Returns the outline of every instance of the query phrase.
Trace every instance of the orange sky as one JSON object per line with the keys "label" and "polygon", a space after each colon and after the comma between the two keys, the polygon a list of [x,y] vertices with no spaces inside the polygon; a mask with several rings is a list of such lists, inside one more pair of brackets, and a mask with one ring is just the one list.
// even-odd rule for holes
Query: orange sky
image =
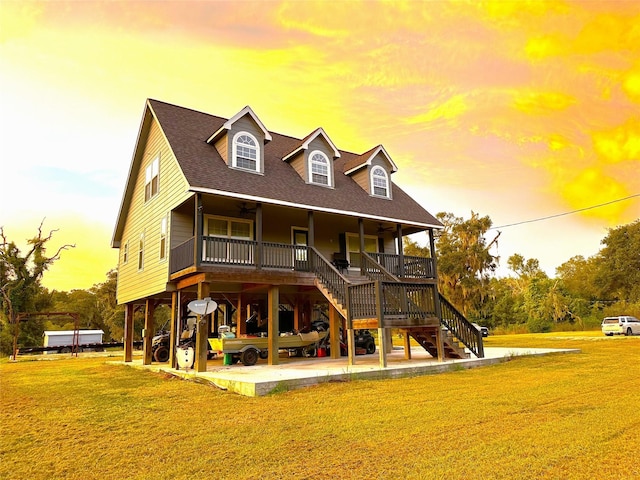
{"label": "orange sky", "polygon": [[[109,246],[146,97],[150,97],[229,118],[248,103],[271,131],[302,137],[320,125],[340,149],[361,153],[381,142],[399,168],[393,179],[431,212],[447,211],[467,218],[472,211],[489,216],[498,226],[579,209],[640,193],[640,1],[523,1],[282,2],[0,2],[0,109],[2,156],[2,188],[0,192],[0,222],[10,239],[21,240],[33,235],[45,216],[45,229],[59,229],[52,244],[76,243],[44,277],[45,286],[61,289],[86,288],[105,279],[105,273],[117,264],[117,253]],[[608,229],[640,218],[640,196],[604,207],[551,220],[502,229],[498,250],[503,265],[513,252],[537,259],[548,273],[574,255],[594,255]]]}

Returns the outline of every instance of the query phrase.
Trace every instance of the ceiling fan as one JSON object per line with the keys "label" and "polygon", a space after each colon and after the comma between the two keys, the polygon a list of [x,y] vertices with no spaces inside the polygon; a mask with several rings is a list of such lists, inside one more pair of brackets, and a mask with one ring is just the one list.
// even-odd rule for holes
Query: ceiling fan
{"label": "ceiling fan", "polygon": [[384,234],[384,233],[393,231],[395,229],[392,227],[383,227],[382,223],[379,223],[378,229],[377,230],[377,234],[379,235]]}
{"label": "ceiling fan", "polygon": [[243,217],[246,215],[255,213],[256,212],[256,208],[250,208],[248,207],[246,202],[241,202],[239,206],[239,215]]}

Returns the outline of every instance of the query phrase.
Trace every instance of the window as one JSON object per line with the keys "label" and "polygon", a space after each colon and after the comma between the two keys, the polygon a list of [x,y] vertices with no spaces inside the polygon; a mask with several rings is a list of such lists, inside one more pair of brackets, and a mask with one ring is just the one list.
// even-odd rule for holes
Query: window
{"label": "window", "polygon": [[250,134],[246,132],[241,132],[236,134],[233,141],[233,166],[239,168],[256,172],[260,171],[259,166],[259,156],[260,154],[257,140]]}
{"label": "window", "polygon": [[122,263],[125,264],[128,262],[128,242],[125,242],[123,246],[123,254]]}
{"label": "window", "polygon": [[386,171],[381,167],[374,167],[371,174],[372,182],[372,191],[373,195],[385,197],[389,197],[388,179]]}
{"label": "window", "polygon": [[321,152],[315,151],[310,154],[310,179],[311,183],[330,186],[329,165],[329,159]]}
{"label": "window", "polygon": [[252,263],[253,255],[253,222],[249,220],[221,217],[205,216],[203,247],[203,260],[216,263],[231,264],[243,264]]}
{"label": "window", "polygon": [[145,245],[144,238],[144,234],[142,234],[141,233],[139,242],[138,263],[138,270],[143,270],[144,266],[144,251]]}
{"label": "window", "polygon": [[166,258],[167,246],[167,231],[168,217],[166,216],[161,219],[160,234],[160,247],[159,258],[162,260]]}
{"label": "window", "polygon": [[158,192],[159,182],[159,163],[160,157],[159,155],[146,167],[145,176],[145,202],[156,196]]}

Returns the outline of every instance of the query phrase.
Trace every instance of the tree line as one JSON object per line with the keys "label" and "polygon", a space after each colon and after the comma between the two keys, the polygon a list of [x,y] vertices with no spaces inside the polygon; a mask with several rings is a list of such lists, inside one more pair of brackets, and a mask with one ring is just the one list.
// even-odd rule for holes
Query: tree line
{"label": "tree line", "polygon": [[[640,317],[640,219],[629,224],[610,229],[601,242],[603,246],[597,254],[588,258],[575,256],[558,267],[555,277],[550,277],[540,268],[538,259],[527,259],[518,253],[508,258],[509,276],[499,279],[495,274],[500,259],[490,251],[500,235],[491,233],[491,218],[474,213],[467,219],[443,212],[436,215],[444,226],[435,239],[439,289],[468,319],[488,327],[496,332],[543,332],[561,329],[593,329],[599,326],[604,316],[625,314]],[[115,269],[108,272],[105,281],[85,290],[59,291],[46,289],[40,282],[46,271],[71,245],[63,245],[52,256],[47,256],[47,243],[55,232],[43,233],[41,223],[36,236],[27,242],[27,251],[23,253],[0,226],[0,354],[7,355],[12,352],[13,334],[18,312],[72,312],[80,314],[80,329],[103,329],[105,341],[122,341],[125,309],[116,302],[117,273]],[[21,347],[41,345],[44,330],[66,330],[74,328],[73,320],[61,317],[34,316],[20,323],[18,342]],[[404,237],[404,251],[406,255],[431,257],[430,249]],[[164,325],[170,316],[168,307],[158,307],[153,318],[157,329]],[[134,331],[139,336],[144,324],[144,312],[134,312]]]}
{"label": "tree line", "polygon": [[[509,275],[503,278],[496,277],[495,272],[500,259],[490,252],[499,234],[490,234],[491,219],[473,212],[468,219],[441,212],[437,216],[445,228],[437,235],[435,243],[439,289],[468,319],[500,332],[547,332],[553,330],[590,329],[598,328],[604,316],[632,315],[640,318],[640,220],[608,230],[608,234],[601,240],[602,249],[592,257],[574,256],[558,267],[554,277],[549,277],[540,267],[538,259],[528,259],[519,254],[514,254],[507,259]],[[430,256],[429,249],[405,238],[404,250],[407,255]]]}

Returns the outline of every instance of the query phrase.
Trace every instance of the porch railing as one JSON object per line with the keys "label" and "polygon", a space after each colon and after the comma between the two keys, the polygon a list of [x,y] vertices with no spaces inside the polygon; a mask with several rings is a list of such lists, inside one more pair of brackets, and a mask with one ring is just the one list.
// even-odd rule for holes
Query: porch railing
{"label": "porch railing", "polygon": [[170,250],[170,273],[174,273],[194,265],[194,258],[195,238],[194,236]]}
{"label": "porch railing", "polygon": [[436,317],[435,300],[436,289],[434,284],[397,282],[391,281],[373,281],[364,283],[348,285],[349,313],[349,320],[378,318],[380,323],[380,327],[394,327],[419,325],[424,319]]}
{"label": "porch railing", "polygon": [[402,276],[400,265],[399,256],[395,254],[375,253],[368,253],[372,258],[389,272],[397,277],[414,278],[435,278],[435,272],[433,266],[433,260],[429,258],[404,255],[404,273]]}
{"label": "porch railing", "polygon": [[285,244],[265,242],[262,249],[262,258],[261,263],[263,267],[268,268],[291,269],[301,271],[309,271],[309,266],[307,246]]}
{"label": "porch railing", "polygon": [[245,265],[250,266],[254,265],[256,241],[214,237],[210,236],[202,236],[203,245],[201,263],[206,264],[235,265]]}

